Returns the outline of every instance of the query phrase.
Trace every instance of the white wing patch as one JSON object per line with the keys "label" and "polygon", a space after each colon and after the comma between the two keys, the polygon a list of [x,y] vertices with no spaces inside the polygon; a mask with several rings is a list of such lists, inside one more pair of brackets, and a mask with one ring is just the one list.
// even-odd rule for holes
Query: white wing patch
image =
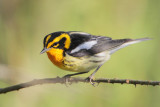
{"label": "white wing patch", "polygon": [[87,49],[87,50],[92,48],[96,43],[97,45],[97,41],[87,41],[89,42],[84,42],[84,43],[79,45],[79,46],[72,50],[71,53],[73,53],[78,52],[78,51],[83,49]]}

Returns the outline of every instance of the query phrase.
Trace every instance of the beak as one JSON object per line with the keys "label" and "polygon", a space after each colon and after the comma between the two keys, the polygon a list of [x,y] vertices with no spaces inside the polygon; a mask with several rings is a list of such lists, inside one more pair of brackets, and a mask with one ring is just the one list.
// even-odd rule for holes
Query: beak
{"label": "beak", "polygon": [[42,54],[51,49],[52,48],[48,48],[44,47],[40,53],[41,54]]}

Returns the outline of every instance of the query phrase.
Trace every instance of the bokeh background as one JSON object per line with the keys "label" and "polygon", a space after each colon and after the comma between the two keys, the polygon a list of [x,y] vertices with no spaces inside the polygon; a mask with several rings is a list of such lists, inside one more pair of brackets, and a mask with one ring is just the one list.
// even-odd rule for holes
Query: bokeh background
{"label": "bokeh background", "polygon": [[[68,72],[60,69],[52,65],[46,54],[40,55],[40,52],[43,47],[42,43],[44,36],[52,32],[59,31],[82,31],[97,35],[111,36],[113,39],[126,38],[141,38],[146,37],[153,38],[152,40],[133,45],[125,48],[113,54],[111,60],[104,64],[96,75],[96,78],[100,77],[113,78],[147,80],[160,80],[160,24],[160,0],[0,0],[0,88],[1,88],[35,79],[60,76],[66,75]],[[160,87],[144,86],[137,85],[136,89],[134,85],[108,84],[101,84],[97,87],[94,87],[86,83],[76,83],[78,84],[73,84],[68,87],[61,84],[52,84],[40,85],[0,95],[0,107],[68,107],[86,107],[90,106],[95,107],[101,107],[105,106],[112,107],[159,107],[160,103],[159,101],[160,97]],[[91,73],[80,76],[86,77]]]}

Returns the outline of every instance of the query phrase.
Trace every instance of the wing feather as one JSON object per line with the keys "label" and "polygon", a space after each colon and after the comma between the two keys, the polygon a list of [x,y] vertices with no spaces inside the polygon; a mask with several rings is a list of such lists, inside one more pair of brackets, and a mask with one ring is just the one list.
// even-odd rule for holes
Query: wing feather
{"label": "wing feather", "polygon": [[97,36],[86,33],[80,32],[71,32],[69,33],[72,39],[71,41],[72,43],[70,49],[66,52],[69,54],[75,57],[79,57],[92,55],[103,52],[104,51],[109,51],[110,53],[111,54],[118,50],[131,44],[137,43],[145,40],[149,40],[147,38],[139,39],[120,39],[112,40],[112,38],[103,36]]}

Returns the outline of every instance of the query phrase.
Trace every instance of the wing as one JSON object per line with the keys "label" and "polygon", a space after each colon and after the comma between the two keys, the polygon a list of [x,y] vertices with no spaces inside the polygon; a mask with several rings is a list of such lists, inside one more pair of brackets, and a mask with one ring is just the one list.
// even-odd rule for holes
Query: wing
{"label": "wing", "polygon": [[93,41],[97,41],[97,38],[101,37],[99,38],[112,39],[108,37],[96,36],[92,35],[88,33],[82,32],[71,31],[67,33],[69,34],[71,38],[71,42],[72,42],[70,47],[69,50],[70,51],[81,45],[85,43],[86,44],[85,42],[89,42],[90,46]]}
{"label": "wing", "polygon": [[97,36],[86,33],[80,32],[71,32],[70,35],[72,39],[71,41],[72,43],[69,50],[66,52],[72,56],[77,57],[87,56],[92,55],[105,51],[109,51],[110,53],[111,54],[118,50],[131,44],[132,44],[146,40],[148,38],[138,39],[134,39],[136,40],[130,39],[120,39],[112,40],[111,38],[103,36]]}
{"label": "wing", "polygon": [[96,41],[89,41],[82,44],[77,47],[68,53],[71,53],[69,54],[75,57],[79,57],[92,55],[105,51],[109,51],[111,54],[118,50],[118,46],[119,47],[123,44],[131,40],[129,39],[113,40],[103,40],[105,39],[101,40],[99,39]]}

